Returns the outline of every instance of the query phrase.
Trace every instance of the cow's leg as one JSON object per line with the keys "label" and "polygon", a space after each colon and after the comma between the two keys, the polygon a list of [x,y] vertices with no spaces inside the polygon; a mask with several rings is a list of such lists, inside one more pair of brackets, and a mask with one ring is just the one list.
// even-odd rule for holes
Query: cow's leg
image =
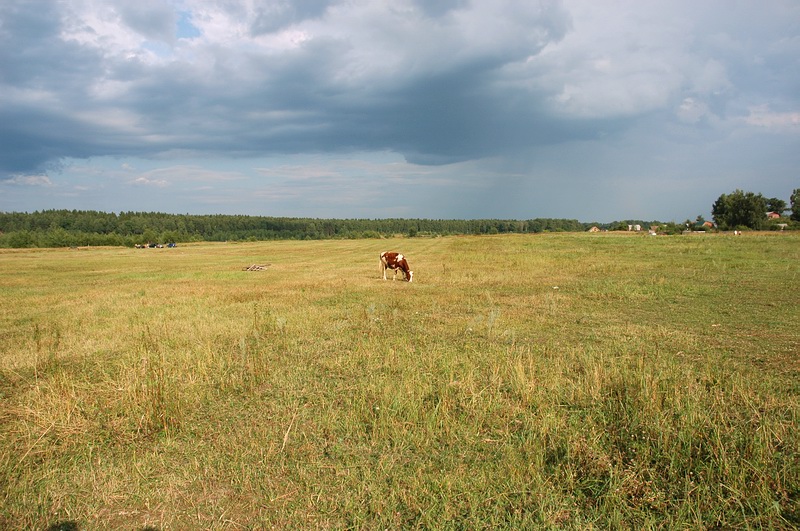
{"label": "cow's leg", "polygon": [[384,257],[386,253],[384,252],[380,254],[379,265],[381,272],[382,272],[383,280],[386,280],[386,272],[387,264],[384,258]]}

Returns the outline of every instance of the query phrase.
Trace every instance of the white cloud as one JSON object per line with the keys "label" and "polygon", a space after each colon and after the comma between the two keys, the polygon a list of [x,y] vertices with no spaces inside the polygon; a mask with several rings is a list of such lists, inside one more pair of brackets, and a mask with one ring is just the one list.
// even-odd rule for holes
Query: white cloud
{"label": "white cloud", "polygon": [[159,188],[163,188],[169,186],[170,183],[166,180],[162,179],[152,179],[148,177],[144,176],[139,176],[131,181],[133,185],[142,186],[153,186]]}
{"label": "white cloud", "polygon": [[747,124],[775,131],[788,131],[800,133],[800,112],[774,112],[770,110],[769,105],[764,104],[749,108],[749,114],[743,119]]}
{"label": "white cloud", "polygon": [[55,185],[47,175],[15,175],[5,182],[9,184],[28,187],[51,187]]}
{"label": "white cloud", "polygon": [[704,103],[688,96],[681,103],[677,110],[677,115],[680,120],[684,122],[693,124],[697,123],[702,119],[710,115],[709,107]]}
{"label": "white cloud", "polygon": [[106,54],[115,55],[130,53],[140,48],[144,38],[124,23],[115,5],[101,0],[74,0],[63,3],[61,38],[65,41],[74,41],[82,45],[104,50]]}

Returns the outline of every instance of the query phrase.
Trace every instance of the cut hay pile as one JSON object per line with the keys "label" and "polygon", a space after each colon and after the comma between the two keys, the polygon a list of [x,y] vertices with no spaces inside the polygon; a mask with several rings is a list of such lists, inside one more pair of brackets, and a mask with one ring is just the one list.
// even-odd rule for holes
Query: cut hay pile
{"label": "cut hay pile", "polygon": [[254,264],[243,268],[244,271],[263,271],[267,269],[270,265],[270,264]]}

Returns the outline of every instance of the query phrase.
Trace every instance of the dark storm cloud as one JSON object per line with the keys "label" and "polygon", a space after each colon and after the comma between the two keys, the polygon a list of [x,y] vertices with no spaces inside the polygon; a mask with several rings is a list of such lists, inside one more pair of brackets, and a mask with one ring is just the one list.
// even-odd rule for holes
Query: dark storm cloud
{"label": "dark storm cloud", "polygon": [[[436,21],[417,31],[414,13],[393,18],[366,10],[365,23],[381,24],[398,35],[373,42],[371,38],[337,31],[322,31],[293,46],[271,51],[248,45],[237,47],[215,42],[201,43],[190,50],[164,58],[146,56],[142,51],[150,41],[172,42],[177,18],[164,2],[119,3],[116,10],[99,12],[107,19],[75,23],[76,12],[59,12],[59,3],[46,10],[21,0],[4,3],[0,13],[3,23],[4,85],[14,91],[31,91],[12,98],[13,111],[3,111],[2,137],[15,139],[15,150],[5,148],[0,157],[3,173],[34,172],[63,156],[138,154],[144,157],[175,149],[214,151],[241,156],[300,150],[389,149],[407,153],[411,160],[452,161],[494,153],[500,145],[507,145],[523,127],[506,121],[532,112],[529,105],[519,110],[502,108],[508,96],[490,86],[504,65],[534,54],[563,36],[569,19],[557,7],[514,10],[526,20],[511,25],[520,35],[496,46],[489,42],[491,35],[469,35],[453,21]],[[321,16],[329,7],[327,1],[261,3],[250,16],[253,34],[270,33],[300,21]],[[100,22],[124,26],[145,39],[140,42],[108,42],[112,36],[99,34]],[[110,108],[132,119],[128,124],[91,123],[98,118],[79,115],[83,109],[101,113]],[[466,5],[462,2],[427,3],[426,18],[442,16]],[[399,70],[384,71],[380,52]],[[542,135],[534,130],[524,141],[537,141]],[[437,58],[437,44],[443,43],[442,56]],[[410,39],[395,49],[394,40]],[[55,125],[67,138],[52,132]]]}
{"label": "dark storm cloud", "polygon": [[175,29],[177,18],[175,11],[167,4],[158,0],[138,0],[133,2],[125,2],[119,3],[119,14],[124,24],[141,35],[153,40],[158,40],[169,43],[175,39]]}
{"label": "dark storm cloud", "polygon": [[320,17],[325,11],[331,2],[327,0],[286,0],[278,2],[266,2],[256,7],[255,16],[251,28],[252,35],[260,35],[277,31],[287,26],[307,19]]}
{"label": "dark storm cloud", "polygon": [[468,4],[468,0],[415,0],[414,4],[421,10],[430,16],[436,17],[440,17],[453,10],[466,7]]}
{"label": "dark storm cloud", "polygon": [[[8,91],[43,90],[70,90],[78,79],[95,69],[100,60],[100,52],[93,50],[86,50],[71,43],[65,43],[59,37],[61,22],[57,9],[43,9],[40,3],[11,0],[0,4],[0,78],[6,95]],[[5,108],[8,96],[5,95],[3,101]]]}

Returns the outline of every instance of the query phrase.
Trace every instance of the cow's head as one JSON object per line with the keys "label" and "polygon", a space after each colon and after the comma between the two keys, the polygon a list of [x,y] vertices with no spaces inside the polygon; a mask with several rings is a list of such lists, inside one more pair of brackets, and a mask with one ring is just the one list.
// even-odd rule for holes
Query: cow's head
{"label": "cow's head", "polygon": [[409,270],[407,276],[407,280],[408,282],[412,282],[413,278],[413,271]]}

